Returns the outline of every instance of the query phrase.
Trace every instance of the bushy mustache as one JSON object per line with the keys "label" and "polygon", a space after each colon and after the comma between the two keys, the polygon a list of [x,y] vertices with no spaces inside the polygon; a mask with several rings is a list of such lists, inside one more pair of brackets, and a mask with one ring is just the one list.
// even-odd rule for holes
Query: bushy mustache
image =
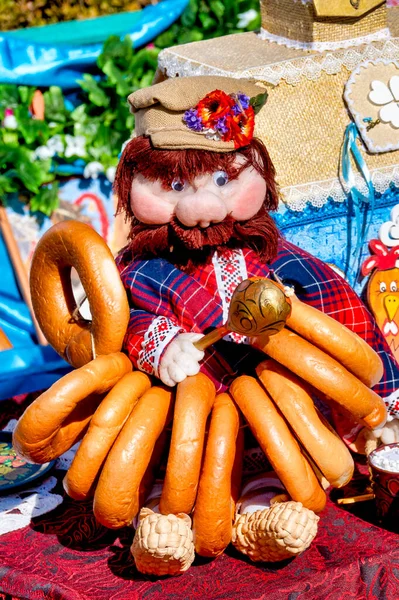
{"label": "bushy mustache", "polygon": [[267,262],[276,256],[278,243],[279,233],[274,221],[265,208],[261,208],[257,215],[246,221],[241,222],[228,215],[221,223],[214,223],[205,228],[199,226],[191,227],[185,227],[175,216],[168,224],[160,225],[148,225],[135,220],[132,225],[129,237],[130,241],[127,249],[131,254],[131,260],[158,257],[164,258],[181,269],[189,272],[199,265],[210,261],[215,250],[223,253],[227,250],[249,247],[256,252],[261,260]]}

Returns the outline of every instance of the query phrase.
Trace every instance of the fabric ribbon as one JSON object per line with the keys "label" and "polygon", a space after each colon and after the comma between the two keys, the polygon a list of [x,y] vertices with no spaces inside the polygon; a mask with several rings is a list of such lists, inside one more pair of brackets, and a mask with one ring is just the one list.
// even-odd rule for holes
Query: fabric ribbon
{"label": "fabric ribbon", "polygon": [[[357,144],[359,137],[359,133],[355,123],[350,123],[345,129],[341,160],[341,164],[342,178],[346,186],[348,198],[348,202],[351,202],[356,219],[357,239],[356,247],[353,251],[353,259],[352,270],[350,267],[350,257],[345,270],[345,274],[353,287],[357,279],[359,271],[363,248],[373,216],[375,205],[375,193],[371,178],[370,172]],[[367,188],[367,194],[360,192],[356,186],[356,173],[353,167],[352,158],[357,167],[358,171],[365,181]],[[363,205],[369,205],[369,219],[366,212],[362,220],[362,211]],[[351,254],[351,236],[349,236],[349,258]],[[355,273],[352,277],[350,273]]]}

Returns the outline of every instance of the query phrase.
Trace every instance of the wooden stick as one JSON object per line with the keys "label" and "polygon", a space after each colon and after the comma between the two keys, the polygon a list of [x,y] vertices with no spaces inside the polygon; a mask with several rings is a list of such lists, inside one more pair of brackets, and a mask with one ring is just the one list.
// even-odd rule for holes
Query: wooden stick
{"label": "wooden stick", "polygon": [[6,209],[2,206],[0,206],[0,227],[3,238],[12,263],[22,296],[29,309],[34,327],[37,339],[40,345],[49,345],[41,330],[34,314],[30,293],[28,276],[20,254],[20,252],[7,216]]}
{"label": "wooden stick", "polygon": [[374,495],[373,493],[367,493],[369,494],[365,494],[357,496],[351,497],[341,498],[337,499],[337,504],[341,505],[342,504],[352,504],[366,501],[373,500],[375,496]]}

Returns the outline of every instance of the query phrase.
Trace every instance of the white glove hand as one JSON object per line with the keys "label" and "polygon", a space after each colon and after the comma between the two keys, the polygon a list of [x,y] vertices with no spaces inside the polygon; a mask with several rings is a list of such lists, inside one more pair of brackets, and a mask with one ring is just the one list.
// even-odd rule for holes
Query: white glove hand
{"label": "white glove hand", "polygon": [[194,346],[194,342],[198,341],[204,335],[195,333],[183,333],[174,338],[166,350],[161,360],[159,367],[159,377],[163,383],[171,387],[182,381],[188,376],[196,375],[200,369],[200,362],[204,356],[204,352],[199,350]]}

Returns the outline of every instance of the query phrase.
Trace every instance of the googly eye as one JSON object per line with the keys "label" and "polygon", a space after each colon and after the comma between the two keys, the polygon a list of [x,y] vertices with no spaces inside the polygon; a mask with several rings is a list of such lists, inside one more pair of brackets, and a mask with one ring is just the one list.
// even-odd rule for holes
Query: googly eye
{"label": "googly eye", "polygon": [[386,283],[384,282],[380,282],[379,287],[381,293],[382,293],[386,292],[387,288]]}
{"label": "googly eye", "polygon": [[229,179],[227,173],[223,171],[218,171],[213,174],[213,180],[215,184],[219,187],[222,187],[228,183]]}
{"label": "googly eye", "polygon": [[185,182],[180,179],[176,178],[175,178],[172,182],[171,186],[174,191],[180,192],[184,190],[186,186]]}
{"label": "googly eye", "polygon": [[390,291],[393,292],[397,292],[397,283],[394,281],[393,280],[390,284]]}

